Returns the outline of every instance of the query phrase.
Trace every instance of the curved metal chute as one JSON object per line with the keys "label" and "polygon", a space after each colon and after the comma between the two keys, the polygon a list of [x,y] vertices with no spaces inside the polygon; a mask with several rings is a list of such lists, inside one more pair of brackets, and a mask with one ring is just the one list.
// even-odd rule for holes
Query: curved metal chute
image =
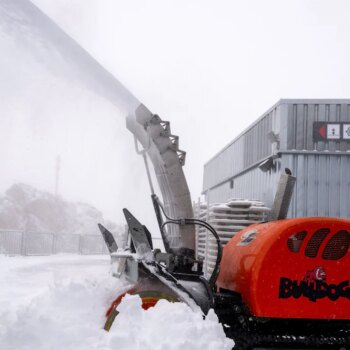
{"label": "curved metal chute", "polygon": [[[133,114],[128,115],[127,120],[127,128],[131,131],[147,152],[153,164],[160,190],[161,190],[165,209],[168,216],[177,219],[194,217],[191,202],[191,198],[187,183],[182,168],[185,162],[185,152],[178,149],[178,137],[171,134],[169,123],[161,120],[158,115],[153,115],[142,103]],[[166,234],[169,244],[170,252],[176,253],[185,253],[192,256],[195,248],[195,238],[193,226],[172,226]]]}

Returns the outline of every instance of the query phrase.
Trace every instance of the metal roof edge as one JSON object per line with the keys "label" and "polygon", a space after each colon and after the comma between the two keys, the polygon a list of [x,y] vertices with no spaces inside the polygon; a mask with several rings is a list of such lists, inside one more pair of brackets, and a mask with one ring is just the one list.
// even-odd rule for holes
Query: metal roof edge
{"label": "metal roof edge", "polygon": [[295,98],[290,99],[280,99],[279,103],[280,101],[281,103],[298,104],[342,104],[340,103],[350,104],[350,99],[340,98],[318,98],[320,99],[314,98]]}

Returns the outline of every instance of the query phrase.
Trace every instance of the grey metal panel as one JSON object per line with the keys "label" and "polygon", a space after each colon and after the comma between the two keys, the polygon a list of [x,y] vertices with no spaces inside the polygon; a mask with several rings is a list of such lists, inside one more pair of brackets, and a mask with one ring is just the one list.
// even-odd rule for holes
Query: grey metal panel
{"label": "grey metal panel", "polygon": [[340,217],[340,185],[341,181],[340,174],[340,167],[341,159],[340,157],[330,156],[329,159],[329,171],[328,173],[330,181],[329,192],[329,199],[330,211],[332,212],[332,216]]}
{"label": "grey metal panel", "polygon": [[349,177],[350,167],[350,155],[329,155],[321,154],[309,155],[298,154],[294,155],[284,155],[284,164],[293,164],[293,172],[297,178],[297,183],[294,195],[294,201],[291,209],[290,216],[294,217],[307,216],[330,216],[335,217],[350,218],[350,181]]}
{"label": "grey metal panel", "polygon": [[234,188],[230,189],[229,181],[209,191],[209,196],[207,192],[207,199],[210,204],[215,203],[220,203],[225,202],[233,198],[247,198],[253,200],[261,200],[268,206],[272,205],[275,192],[275,188],[279,177],[279,172],[263,173],[257,167],[234,179]]}
{"label": "grey metal panel", "polygon": [[340,170],[340,177],[341,181],[340,188],[341,186],[340,197],[340,217],[346,217],[350,218],[350,207],[349,203],[350,189],[350,178],[349,174],[350,164],[350,157],[346,157],[341,159]]}
{"label": "grey metal panel", "polygon": [[306,215],[313,216],[317,216],[317,185],[316,180],[317,176],[316,161],[316,157],[310,157],[307,161],[307,165],[305,168],[308,175],[306,178],[308,191],[306,191],[306,201],[305,206],[306,204],[307,211]]}
{"label": "grey metal panel", "polygon": [[288,104],[287,111],[287,117],[286,115],[287,121],[287,148],[285,149],[295,149],[295,142],[296,144],[295,137],[295,133],[292,133],[292,129],[293,131],[296,127],[295,122],[296,124],[296,119],[294,106],[292,104]]}
{"label": "grey metal panel", "polygon": [[277,170],[266,173],[264,173],[257,167],[239,176],[234,179],[234,188],[230,190],[229,181],[216,188],[210,190],[208,199],[210,203],[219,202],[224,202],[232,198],[245,198],[261,200],[265,202],[269,207],[272,204],[280,174],[286,166],[291,169],[297,180],[288,217],[319,216],[328,216],[335,217],[350,218],[350,155],[343,154],[337,155],[317,154],[307,154],[298,153],[294,154],[283,154],[278,161]]}
{"label": "grey metal panel", "polygon": [[281,149],[288,149],[288,143],[287,145],[288,139],[288,125],[289,121],[288,116],[288,111],[289,105],[287,104],[283,104],[278,107],[279,112],[278,117],[278,119],[276,114],[275,118],[276,122],[274,123],[278,124],[278,128],[272,130],[280,130],[279,135],[280,135],[280,139],[279,146]]}
{"label": "grey metal panel", "polygon": [[304,171],[307,160],[300,157],[296,156],[294,162],[293,172],[296,176],[297,178],[297,182],[295,188],[295,216],[298,217],[306,216],[306,200],[305,196],[307,192],[306,189],[307,184],[305,182],[305,173]]}
{"label": "grey metal panel", "polygon": [[329,183],[328,176],[327,172],[329,164],[329,160],[328,157],[318,157],[319,159],[318,166],[319,164],[318,173],[319,171],[318,193],[318,209],[319,207],[318,214],[321,216],[328,216],[330,215],[329,210]]}
{"label": "grey metal panel", "polygon": [[315,105],[313,104],[309,104],[307,105],[307,109],[306,128],[306,142],[305,140],[306,145],[305,149],[311,150],[309,149],[315,149],[315,144],[313,141],[313,122],[316,121],[315,118]]}
{"label": "grey metal panel", "polygon": [[340,150],[345,151],[350,150],[350,142],[338,142],[334,141],[313,143],[313,121],[341,122],[345,122],[349,121],[349,110],[350,100],[341,100],[341,103],[333,100],[318,100],[319,104],[310,103],[307,99],[299,103],[287,104],[287,135],[287,149],[292,150],[315,150],[322,151],[327,150],[332,152]]}
{"label": "grey metal panel", "polygon": [[[318,121],[327,121],[326,116],[326,108],[325,104],[320,104],[322,105],[318,105],[317,109],[318,113]],[[326,142],[317,142],[316,145],[316,149],[320,151],[322,151],[328,149],[327,144]]]}
{"label": "grey metal panel", "polygon": [[293,105],[293,115],[295,127],[293,130],[294,137],[295,141],[295,145],[294,149],[301,150],[306,149],[304,146],[304,141],[306,141],[305,132],[305,125],[304,127],[305,116],[304,105],[300,104],[296,105]]}

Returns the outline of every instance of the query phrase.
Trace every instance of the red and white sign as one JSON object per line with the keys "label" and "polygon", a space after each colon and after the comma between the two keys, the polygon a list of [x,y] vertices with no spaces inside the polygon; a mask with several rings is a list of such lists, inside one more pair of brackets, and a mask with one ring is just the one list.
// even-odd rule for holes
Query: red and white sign
{"label": "red and white sign", "polygon": [[350,122],[313,122],[313,139],[315,143],[320,141],[324,142],[331,141],[350,141]]}

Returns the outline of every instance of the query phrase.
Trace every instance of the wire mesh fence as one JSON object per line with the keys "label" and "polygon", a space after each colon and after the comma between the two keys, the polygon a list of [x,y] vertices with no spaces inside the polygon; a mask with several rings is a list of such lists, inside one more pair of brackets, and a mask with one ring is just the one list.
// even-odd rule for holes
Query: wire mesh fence
{"label": "wire mesh fence", "polygon": [[28,255],[32,256],[39,255],[50,255],[62,253],[85,254],[108,254],[108,251],[101,235],[59,234],[44,232],[37,232],[18,230],[4,230],[0,229],[0,254],[13,255]]}

